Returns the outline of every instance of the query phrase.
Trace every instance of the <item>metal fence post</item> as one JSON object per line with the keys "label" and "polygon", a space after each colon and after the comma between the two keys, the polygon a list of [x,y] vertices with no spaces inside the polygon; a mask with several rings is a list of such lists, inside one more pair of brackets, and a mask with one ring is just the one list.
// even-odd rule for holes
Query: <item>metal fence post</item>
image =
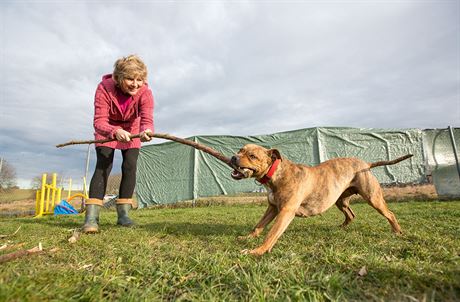
{"label": "metal fence post", "polygon": [[451,126],[448,126],[449,133],[453,149],[454,155],[456,162],[457,171],[460,179],[460,166],[458,157],[457,153],[456,142],[455,144],[455,139]]}
{"label": "metal fence post", "polygon": [[83,190],[86,196],[88,196],[88,189],[86,185],[86,181],[88,178],[89,165],[91,149],[90,150],[91,144],[88,144],[87,154],[86,161],[85,173],[84,180]]}
{"label": "metal fence post", "polygon": [[[198,159],[199,154],[199,150],[198,150],[195,148],[193,148],[194,155],[193,170],[193,196],[192,205],[194,206],[196,205],[196,201],[198,197],[198,177],[199,161],[199,157]],[[192,138],[194,142],[197,142],[197,138],[196,136]]]}

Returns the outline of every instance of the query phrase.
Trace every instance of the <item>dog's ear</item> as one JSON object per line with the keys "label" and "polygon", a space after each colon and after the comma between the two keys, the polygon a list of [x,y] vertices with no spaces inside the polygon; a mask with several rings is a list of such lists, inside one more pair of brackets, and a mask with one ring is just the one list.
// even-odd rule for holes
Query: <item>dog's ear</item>
{"label": "dog's ear", "polygon": [[279,151],[280,150],[275,149],[272,149],[268,150],[268,153],[271,157],[274,162],[277,159],[281,159],[281,155]]}

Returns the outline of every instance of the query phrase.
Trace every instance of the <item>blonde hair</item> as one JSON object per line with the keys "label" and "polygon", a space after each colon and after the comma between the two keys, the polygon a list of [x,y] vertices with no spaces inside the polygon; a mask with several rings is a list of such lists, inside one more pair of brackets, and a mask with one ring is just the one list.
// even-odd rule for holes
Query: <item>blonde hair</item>
{"label": "blonde hair", "polygon": [[129,56],[118,59],[114,64],[113,79],[118,83],[116,84],[121,85],[122,81],[127,78],[136,78],[138,77],[145,81],[147,80],[147,68],[143,61],[136,55],[129,55]]}

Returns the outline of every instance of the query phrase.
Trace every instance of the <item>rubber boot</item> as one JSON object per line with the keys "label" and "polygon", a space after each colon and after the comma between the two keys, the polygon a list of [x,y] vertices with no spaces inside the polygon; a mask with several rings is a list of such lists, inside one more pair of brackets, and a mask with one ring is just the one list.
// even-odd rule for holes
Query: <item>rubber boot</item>
{"label": "rubber boot", "polygon": [[85,220],[85,222],[82,228],[83,233],[96,233],[98,232],[99,224],[99,215],[101,207],[101,206],[94,204],[88,204],[90,205],[86,205]]}
{"label": "rubber boot", "polygon": [[128,217],[128,213],[129,211],[132,207],[132,205],[128,203],[123,203],[125,204],[116,204],[117,214],[118,214],[117,225],[120,225],[126,227],[130,227],[134,225],[134,222]]}

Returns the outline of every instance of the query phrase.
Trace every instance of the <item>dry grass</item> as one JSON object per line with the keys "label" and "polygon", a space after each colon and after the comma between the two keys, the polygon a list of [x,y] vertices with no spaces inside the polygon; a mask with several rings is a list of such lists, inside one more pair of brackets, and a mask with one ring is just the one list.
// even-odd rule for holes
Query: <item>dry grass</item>
{"label": "dry grass", "polygon": [[25,211],[34,210],[35,208],[35,200],[33,199],[27,199],[23,200],[20,200],[7,203],[0,203],[0,213],[4,212],[19,211]]}
{"label": "dry grass", "polygon": [[384,187],[384,191],[385,199],[389,201],[395,201],[416,200],[434,200],[439,199],[435,189],[434,185],[430,184],[425,184],[423,185],[404,186]]}

